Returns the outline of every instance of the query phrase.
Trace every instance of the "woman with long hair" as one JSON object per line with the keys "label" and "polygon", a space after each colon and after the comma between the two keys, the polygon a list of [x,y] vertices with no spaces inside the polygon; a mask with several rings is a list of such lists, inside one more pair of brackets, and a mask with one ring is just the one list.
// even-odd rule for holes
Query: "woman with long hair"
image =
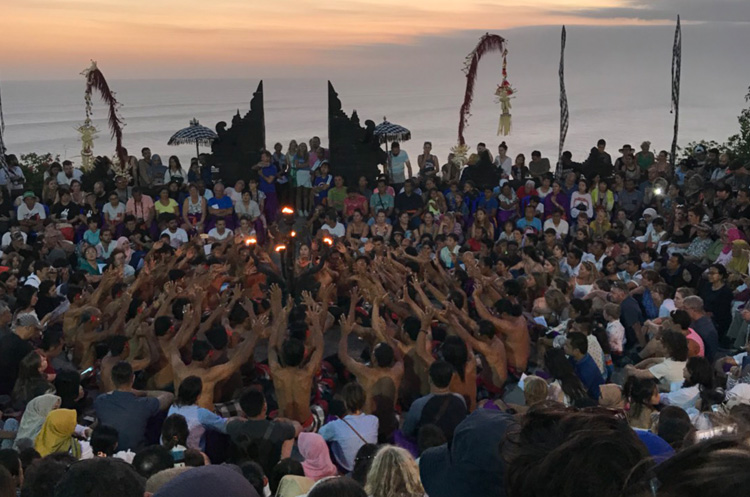
{"label": "woman with long hair", "polygon": [[296,182],[297,186],[296,193],[296,210],[301,216],[306,217],[312,212],[312,198],[311,194],[312,182],[312,177],[308,146],[306,143],[302,142],[298,146],[296,156]]}
{"label": "woman with long hair", "polygon": [[197,184],[191,183],[189,186],[189,195],[185,200],[183,206],[182,214],[184,222],[183,229],[189,232],[193,232],[202,233],[205,225],[207,214],[207,202],[205,198],[199,194],[199,190]]}
{"label": "woman with long hair", "polygon": [[630,376],[623,387],[623,393],[626,400],[626,413],[629,424],[633,428],[649,430],[653,423],[653,415],[657,412],[655,406],[659,405],[660,399],[657,380],[653,379],[643,379],[632,376]]}
{"label": "woman with long hair", "polygon": [[50,206],[58,202],[59,200],[58,192],[59,188],[56,178],[51,177],[44,181],[42,195],[41,199],[41,203],[45,205]]}
{"label": "woman with long hair", "polygon": [[711,390],[713,387],[713,371],[710,362],[703,357],[696,356],[689,358],[683,371],[684,382],[681,388],[675,391],[661,394],[660,399],[662,404],[677,406],[683,409],[694,408],[703,390]]}
{"label": "woman with long hair", "polygon": [[175,155],[169,157],[169,165],[164,177],[164,183],[170,183],[175,181],[179,184],[181,189],[185,189],[187,185],[187,175],[182,168],[179,158]]}
{"label": "woman with long hair", "polygon": [[367,476],[367,481],[365,488],[368,496],[373,497],[425,497],[425,491],[420,479],[419,468],[412,456],[405,449],[388,445],[381,448],[376,454]]}
{"label": "woman with long hair", "polygon": [[296,140],[291,140],[288,146],[285,156],[285,161],[289,168],[289,197],[283,200],[291,205],[294,205],[296,200],[297,178],[297,156],[299,147]]}
{"label": "woman with long hair", "polygon": [[385,210],[379,210],[375,216],[375,220],[374,224],[370,228],[370,232],[373,237],[378,236],[382,237],[386,243],[390,240],[393,228],[392,225],[387,223],[387,216]]}
{"label": "woman with long hair", "polygon": [[599,272],[596,268],[595,264],[589,261],[583,261],[579,267],[579,274],[570,279],[570,284],[574,286],[573,296],[576,298],[583,298],[590,293],[596,280],[600,278]]}
{"label": "woman with long hair", "polygon": [[567,406],[571,406],[586,405],[593,402],[588,395],[587,391],[580,379],[576,374],[572,365],[567,359],[563,350],[556,348],[552,348],[546,351],[544,358],[545,368],[554,379],[550,384],[550,397]]}
{"label": "woman with long hair", "polygon": [[170,414],[164,421],[161,432],[161,445],[168,449],[171,453],[174,460],[176,461],[184,459],[187,448],[187,440],[189,436],[189,429],[185,417],[179,414]]}
{"label": "woman with long hair", "polygon": [[495,230],[494,229],[494,225],[487,214],[486,209],[479,207],[475,213],[473,222],[469,231],[469,238],[478,241],[480,241],[486,238],[494,241]]}
{"label": "woman with long hair", "polygon": [[20,362],[17,379],[11,395],[13,407],[18,410],[23,410],[29,401],[38,396],[55,392],[54,386],[48,382],[44,372],[47,368],[47,358],[36,351],[32,351],[25,356]]}
{"label": "woman with long hair", "polygon": [[197,402],[204,384],[199,376],[189,376],[181,382],[173,405],[168,409],[168,416],[178,414],[184,417],[187,423],[189,432],[186,442],[186,447],[205,451],[205,434],[207,430],[211,430],[226,434],[226,419],[204,408],[198,406]]}

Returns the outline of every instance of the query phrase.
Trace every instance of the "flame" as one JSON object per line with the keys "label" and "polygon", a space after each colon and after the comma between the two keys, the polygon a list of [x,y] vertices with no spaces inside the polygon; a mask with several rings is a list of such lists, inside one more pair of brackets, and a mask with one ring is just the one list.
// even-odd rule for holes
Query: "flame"
{"label": "flame", "polygon": [[280,244],[275,247],[275,251],[278,252],[280,252],[286,250],[286,245]]}

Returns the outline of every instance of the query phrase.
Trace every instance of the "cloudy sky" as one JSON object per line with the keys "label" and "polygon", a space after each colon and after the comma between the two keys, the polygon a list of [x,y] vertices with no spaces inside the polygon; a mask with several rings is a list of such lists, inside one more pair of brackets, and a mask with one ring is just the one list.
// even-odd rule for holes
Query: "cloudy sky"
{"label": "cloudy sky", "polygon": [[0,80],[43,79],[74,79],[92,57],[113,78],[151,78],[307,76],[321,70],[336,71],[367,63],[388,66],[398,54],[428,44],[436,46],[463,33],[487,30],[500,33],[533,26],[646,26],[671,24],[679,12],[686,24],[733,25],[750,22],[750,1],[742,0],[458,0],[271,0],[12,0],[3,4],[3,41],[0,45]]}

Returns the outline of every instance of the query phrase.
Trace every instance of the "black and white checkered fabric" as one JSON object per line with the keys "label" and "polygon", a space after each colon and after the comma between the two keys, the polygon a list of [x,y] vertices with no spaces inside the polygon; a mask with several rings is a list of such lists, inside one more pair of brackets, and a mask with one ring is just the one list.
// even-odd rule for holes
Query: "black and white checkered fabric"
{"label": "black and white checkered fabric", "polygon": [[374,128],[374,134],[379,137],[380,142],[384,143],[387,141],[407,141],[411,139],[411,135],[410,131],[402,126],[385,121]]}
{"label": "black and white checkered fabric", "polygon": [[169,140],[168,145],[176,145],[195,144],[196,142],[201,145],[210,145],[212,141],[216,140],[219,136],[212,130],[199,124],[198,120],[192,120],[190,126],[175,133]]}

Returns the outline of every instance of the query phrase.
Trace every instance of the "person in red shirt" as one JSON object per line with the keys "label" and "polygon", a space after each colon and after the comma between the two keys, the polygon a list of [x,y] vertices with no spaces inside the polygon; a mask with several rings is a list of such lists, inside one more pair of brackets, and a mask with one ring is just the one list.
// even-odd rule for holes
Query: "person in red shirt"
{"label": "person in red shirt", "polygon": [[367,219],[368,211],[368,203],[366,197],[360,194],[356,188],[349,187],[347,190],[347,196],[344,200],[344,215],[346,219],[353,215],[355,210],[359,209],[362,213],[364,218]]}

